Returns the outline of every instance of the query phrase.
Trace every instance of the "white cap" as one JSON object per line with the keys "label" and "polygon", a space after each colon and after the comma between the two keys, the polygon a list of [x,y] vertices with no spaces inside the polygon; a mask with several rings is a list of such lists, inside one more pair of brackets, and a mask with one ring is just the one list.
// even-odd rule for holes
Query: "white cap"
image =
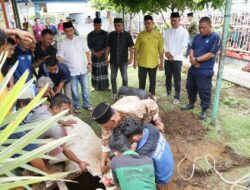
{"label": "white cap", "polygon": [[26,90],[21,94],[20,95],[18,98],[19,99],[33,99],[35,96],[34,92],[29,88]]}
{"label": "white cap", "polygon": [[38,83],[36,83],[39,88],[42,88],[46,86],[47,83],[51,89],[52,88],[54,87],[54,83],[52,81],[49,77],[40,77],[37,82]]}

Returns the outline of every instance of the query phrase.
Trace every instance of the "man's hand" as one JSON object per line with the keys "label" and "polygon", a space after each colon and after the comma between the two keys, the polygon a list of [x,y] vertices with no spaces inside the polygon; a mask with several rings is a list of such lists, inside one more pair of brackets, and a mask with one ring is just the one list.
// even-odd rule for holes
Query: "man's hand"
{"label": "man's hand", "polygon": [[77,121],[72,119],[71,119],[64,121],[65,120],[60,120],[59,123],[60,124],[64,127],[73,127],[73,125],[77,123]]}
{"label": "man's hand", "polygon": [[155,121],[155,125],[156,127],[159,131],[164,133],[164,124],[159,120],[161,119],[159,119]]}
{"label": "man's hand", "polygon": [[57,56],[57,59],[59,63],[61,63],[65,60],[60,56]]}
{"label": "man's hand", "polygon": [[169,61],[173,61],[173,57],[171,53],[169,52],[165,52],[165,55]]}
{"label": "man's hand", "polygon": [[163,63],[161,63],[158,65],[158,68],[161,72],[163,69]]}
{"label": "man's hand", "polygon": [[81,170],[81,172],[87,172],[87,170],[88,172],[87,167],[89,164],[84,161],[80,161],[78,164]]}
{"label": "man's hand", "polygon": [[103,56],[103,51],[99,51],[98,53],[97,51],[97,54],[99,58]]}
{"label": "man's hand", "polygon": [[94,56],[98,58],[100,58],[103,54],[103,52],[102,51],[98,51],[98,52],[93,53]]}
{"label": "man's hand", "polygon": [[110,168],[110,160],[111,159],[107,158],[106,159],[101,161],[101,170],[102,174],[104,174],[108,173],[108,172]]}
{"label": "man's hand", "polygon": [[89,73],[92,72],[92,67],[93,66],[89,65],[87,67]]}
{"label": "man's hand", "polygon": [[138,65],[138,64],[136,60],[134,60],[133,68],[136,69]]}
{"label": "man's hand", "polygon": [[193,65],[195,65],[197,62],[195,58],[196,57],[190,57],[190,63]]}
{"label": "man's hand", "polygon": [[130,58],[128,61],[128,65],[131,65],[133,63],[133,59]]}
{"label": "man's hand", "polygon": [[105,63],[108,64],[110,63],[108,62],[110,62],[108,58],[105,58]]}
{"label": "man's hand", "polygon": [[110,187],[114,186],[114,183],[112,179],[113,178],[103,177],[100,182],[102,182],[103,183],[105,187]]}
{"label": "man's hand", "polygon": [[35,42],[36,41],[32,33],[30,33],[30,32],[18,29],[14,29],[16,30],[16,33],[15,33],[20,39],[25,40],[31,42]]}
{"label": "man's hand", "polygon": [[200,64],[199,63],[195,63],[197,64],[194,64],[195,69],[196,68],[200,68]]}

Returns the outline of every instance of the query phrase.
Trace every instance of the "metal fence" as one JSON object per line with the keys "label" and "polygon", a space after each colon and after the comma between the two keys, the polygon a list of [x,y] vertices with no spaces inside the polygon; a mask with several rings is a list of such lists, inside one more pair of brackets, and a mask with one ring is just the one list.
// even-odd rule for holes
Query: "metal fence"
{"label": "metal fence", "polygon": [[[245,0],[234,0],[232,7],[231,19],[229,31],[229,37],[227,46],[229,51],[239,52],[250,55],[250,1],[246,2]],[[215,10],[211,8],[207,8],[207,9],[200,11],[195,12],[194,14],[197,21],[203,16],[208,16],[212,19],[213,29],[222,36],[222,31],[224,19],[224,9],[219,10]],[[136,36],[136,34],[144,29],[143,20],[143,14],[132,15],[126,15],[125,20],[127,24],[125,28]],[[161,14],[154,15],[154,19],[157,27],[161,32],[165,28],[169,27],[170,23],[169,17],[170,15],[170,11],[166,12],[168,13],[164,13],[165,23]],[[188,11],[187,11],[182,14],[181,20],[184,27],[187,27],[188,25],[187,17],[185,16]]]}

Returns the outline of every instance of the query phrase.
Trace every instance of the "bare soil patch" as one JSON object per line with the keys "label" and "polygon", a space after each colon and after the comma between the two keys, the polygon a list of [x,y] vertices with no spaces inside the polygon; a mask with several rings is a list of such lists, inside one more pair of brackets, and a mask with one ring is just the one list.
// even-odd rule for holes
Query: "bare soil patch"
{"label": "bare soil patch", "polygon": [[[165,113],[161,116],[165,125],[165,136],[169,143],[173,152],[175,161],[175,167],[182,159],[186,154],[186,159],[180,166],[180,170],[181,174],[187,177],[191,176],[193,161],[196,157],[203,157],[206,155],[212,156],[215,161],[216,165],[216,169],[221,172],[229,172],[237,167],[248,166],[250,165],[250,158],[245,158],[237,154],[230,148],[226,147],[222,144],[204,140],[203,141],[204,137],[209,130],[201,124],[196,115],[191,112],[184,112],[176,109]],[[199,167],[195,167],[194,177],[190,181],[186,181],[181,178],[177,171],[177,168],[175,168],[175,173],[173,178],[166,188],[167,189],[184,190],[188,190],[213,189],[215,184],[221,182],[219,179],[215,181],[211,181],[209,178],[213,173],[213,169],[206,164],[204,158],[204,162],[200,163],[199,161]],[[209,160],[212,165],[212,160],[209,159]],[[181,141],[185,141],[185,143],[181,143]]]}

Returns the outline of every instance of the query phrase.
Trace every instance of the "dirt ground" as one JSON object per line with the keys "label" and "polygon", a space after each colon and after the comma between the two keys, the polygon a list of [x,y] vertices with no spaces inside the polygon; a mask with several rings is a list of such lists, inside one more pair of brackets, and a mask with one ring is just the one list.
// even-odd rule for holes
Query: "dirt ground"
{"label": "dirt ground", "polygon": [[[203,157],[208,154],[212,156],[216,163],[216,167],[218,171],[223,172],[227,171],[229,172],[233,169],[238,167],[242,167],[246,166],[250,164],[250,159],[244,158],[234,153],[232,149],[228,147],[225,147],[221,144],[208,141],[204,140],[204,137],[209,130],[203,126],[198,119],[196,115],[190,112],[184,112],[176,109],[165,113],[162,113],[161,117],[165,125],[165,134],[166,138],[170,144],[172,151],[174,155],[175,163],[175,171],[174,176],[172,180],[168,185],[166,189],[171,190],[183,190],[220,189],[221,181],[217,177],[215,181],[210,179],[213,174],[213,170],[205,162],[205,158],[204,161],[198,162],[199,167],[195,167],[194,177],[188,181],[183,180],[178,172],[176,167],[179,162],[183,159],[186,153],[186,158],[184,162],[180,165],[180,173],[187,178],[191,175],[193,161],[196,157],[203,156]],[[212,163],[211,158],[209,163]]]}

